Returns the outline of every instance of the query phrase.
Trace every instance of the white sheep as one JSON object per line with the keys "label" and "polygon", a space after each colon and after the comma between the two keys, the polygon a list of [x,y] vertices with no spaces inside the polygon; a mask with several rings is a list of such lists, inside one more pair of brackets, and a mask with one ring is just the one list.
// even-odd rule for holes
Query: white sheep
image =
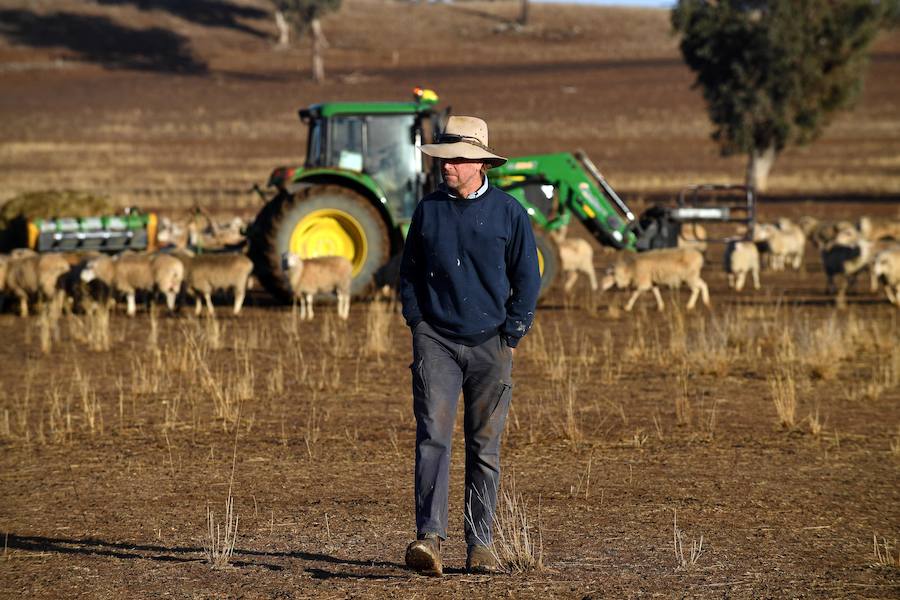
{"label": "white sheep", "polygon": [[560,265],[563,271],[569,274],[563,288],[566,293],[570,292],[577,280],[580,273],[584,273],[588,278],[592,290],[597,290],[598,285],[593,262],[594,250],[586,240],[580,239],[566,238],[564,228],[550,233],[551,237],[557,245],[559,251]]}
{"label": "white sheep", "polygon": [[864,216],[859,219],[859,230],[863,237],[871,241],[875,241],[885,239],[890,239],[900,241],[900,220],[884,219],[880,219],[874,220],[870,217]]}
{"label": "white sheep", "polygon": [[793,269],[799,270],[802,266],[805,249],[805,243],[806,239],[802,229],[788,219],[784,218],[779,220],[779,225],[762,223],[755,226],[753,236],[753,242],[765,242],[768,246],[771,259],[772,270],[779,271],[784,270],[786,263],[790,263]]}
{"label": "white sheep", "polygon": [[246,256],[239,253],[208,253],[195,255],[187,251],[178,251],[177,256],[185,263],[186,273],[184,282],[186,291],[195,298],[195,314],[199,316],[202,311],[201,297],[205,302],[208,313],[214,316],[214,309],[212,301],[212,294],[217,291],[233,291],[234,297],[233,314],[238,315],[241,310],[247,290],[250,286],[250,276],[253,270],[253,262]]}
{"label": "white sheep", "polygon": [[151,270],[155,289],[164,294],[168,309],[174,312],[177,296],[180,291],[185,275],[185,269],[183,263],[176,257],[166,254],[154,254],[151,259]]}
{"label": "white sheep", "polygon": [[636,289],[625,307],[625,311],[630,311],[637,299],[644,291],[651,290],[655,297],[658,309],[663,310],[664,304],[657,285],[667,285],[673,287],[686,283],[692,292],[686,307],[689,311],[695,306],[697,299],[701,294],[705,306],[710,307],[708,287],[700,276],[704,260],[703,255],[698,250],[691,248],[673,248],[669,249],[653,250],[641,253],[624,253],[607,272],[602,282],[601,288],[604,292],[614,285],[621,289],[631,286]]}
{"label": "white sheep", "polygon": [[100,280],[114,290],[126,296],[126,314],[133,317],[136,313],[136,295],[138,291],[152,292],[157,289],[165,295],[168,308],[174,310],[176,297],[184,277],[184,267],[181,261],[171,255],[163,254],[148,255],[124,252],[114,257],[102,256],[89,260],[81,272],[82,281],[88,282]]}
{"label": "white sheep", "polygon": [[889,301],[900,309],[900,245],[895,247],[878,253],[875,258],[872,271],[875,278],[882,281],[885,287],[885,291]]}
{"label": "white sheep", "polygon": [[62,256],[54,253],[38,254],[30,252],[13,255],[5,261],[5,283],[4,287],[19,299],[19,314],[24,317],[28,315],[28,300],[35,297],[38,301],[49,300],[51,310],[61,308],[64,297],[64,292],[60,281],[70,269],[69,262]]}
{"label": "white sheep", "polygon": [[352,264],[346,258],[338,256],[328,256],[304,259],[291,252],[285,252],[282,257],[282,266],[287,275],[293,294],[300,302],[300,319],[313,320],[313,298],[316,293],[335,293],[337,297],[337,314],[342,319],[347,319],[349,315],[350,299],[350,289],[352,277]]}
{"label": "white sheep", "polygon": [[754,289],[760,289],[759,273],[760,269],[760,258],[758,248],[754,242],[741,239],[729,239],[726,244],[724,258],[725,270],[728,274],[728,285],[738,291],[742,291],[748,272],[752,275]]}

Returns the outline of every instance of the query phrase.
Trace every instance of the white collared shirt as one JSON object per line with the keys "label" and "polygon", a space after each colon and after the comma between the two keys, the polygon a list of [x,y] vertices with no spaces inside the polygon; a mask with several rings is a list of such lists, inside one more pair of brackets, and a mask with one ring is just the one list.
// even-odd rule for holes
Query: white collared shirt
{"label": "white collared shirt", "polygon": [[[483,176],[483,182],[479,189],[472,193],[467,196],[466,199],[475,199],[479,197],[484,194],[487,190],[489,184],[487,176]],[[448,187],[447,192],[451,197],[457,198],[458,196],[453,193]]]}

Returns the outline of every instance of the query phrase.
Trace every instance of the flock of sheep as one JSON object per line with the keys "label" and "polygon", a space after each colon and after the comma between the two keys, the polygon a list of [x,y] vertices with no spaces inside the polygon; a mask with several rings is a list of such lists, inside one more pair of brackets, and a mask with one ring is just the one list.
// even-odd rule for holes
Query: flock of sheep
{"label": "flock of sheep", "polygon": [[[737,291],[742,291],[748,275],[752,277],[754,288],[760,289],[759,273],[764,262],[774,271],[782,271],[789,267],[795,270],[802,269],[807,241],[820,252],[829,293],[835,294],[838,307],[845,306],[847,290],[861,271],[869,269],[871,291],[876,292],[882,282],[889,302],[900,307],[900,220],[875,220],[864,216],[856,223],[845,221],[826,223],[811,217],[803,217],[796,223],[788,218],[781,218],[775,223],[760,223],[754,227],[751,236],[745,230],[725,242],[724,265],[729,285]],[[652,290],[659,310],[665,307],[658,286],[678,287],[684,282],[692,291],[686,307],[692,309],[701,295],[705,306],[710,305],[708,287],[700,275],[707,246],[705,231],[700,225],[686,227],[677,248],[654,250],[641,253],[621,253],[598,285],[593,263],[593,249],[585,240],[566,238],[564,232],[552,235],[558,247],[562,269],[568,275],[564,287],[566,293],[571,290],[580,273],[586,274],[593,290],[605,291],[613,287],[635,289],[625,306],[625,310],[630,312],[641,293]]]}
{"label": "flock of sheep", "polygon": [[[137,294],[164,294],[168,308],[174,311],[180,293],[195,300],[195,314],[201,315],[204,302],[210,315],[214,314],[212,295],[220,291],[233,293],[233,314],[239,314],[251,282],[252,262],[241,252],[208,252],[196,254],[178,245],[169,251],[150,254],[126,252],[113,256],[96,253],[37,253],[22,248],[0,258],[0,308],[4,294],[18,298],[20,315],[27,316],[30,301],[37,300],[61,310],[79,305],[84,311],[114,303],[116,295],[125,299],[127,315],[135,316]],[[741,292],[749,274],[755,289],[760,289],[759,272],[764,261],[774,271],[802,268],[807,242],[811,243],[821,255],[829,292],[835,293],[838,306],[844,306],[846,291],[858,274],[868,268],[873,293],[882,282],[889,301],[900,308],[900,220],[874,220],[865,216],[856,223],[845,221],[824,223],[807,216],[795,222],[787,218],[754,226],[752,235],[743,234],[726,241],[724,261],[730,287]],[[701,277],[707,245],[705,232],[701,226],[685,227],[677,248],[620,253],[599,282],[596,277],[592,245],[582,239],[567,238],[564,231],[551,234],[558,247],[562,269],[567,275],[564,290],[570,292],[582,272],[588,277],[591,289],[634,288],[624,308],[629,312],[643,292],[651,291],[660,310],[665,306],[658,286],[677,287],[685,283],[692,291],[686,307],[691,310],[699,299],[710,306],[709,288]],[[302,258],[285,252],[281,265],[300,308],[300,319],[312,320],[314,295],[321,293],[336,293],[338,317],[349,318],[352,263],[341,257]]]}
{"label": "flock of sheep", "polygon": [[[116,295],[125,298],[127,315],[135,316],[137,294],[142,292],[148,295],[164,294],[169,310],[175,310],[177,297],[182,293],[195,300],[195,314],[201,315],[204,301],[210,315],[214,314],[212,295],[217,292],[232,292],[234,299],[233,314],[240,314],[247,290],[251,285],[252,261],[242,253],[224,252],[198,254],[182,248],[168,252],[140,253],[128,251],[112,256],[96,253],[39,253],[21,248],[8,255],[0,255],[0,294],[10,294],[19,300],[19,315],[28,316],[30,301],[44,302],[52,311],[71,310],[77,305],[83,310],[91,311],[102,305],[114,304]],[[314,294],[337,292],[339,300],[339,317],[346,319],[349,314],[349,294],[352,268],[348,260],[340,257],[326,257],[303,260],[290,252],[284,255],[285,272],[301,307],[301,318],[313,319],[312,301]]]}

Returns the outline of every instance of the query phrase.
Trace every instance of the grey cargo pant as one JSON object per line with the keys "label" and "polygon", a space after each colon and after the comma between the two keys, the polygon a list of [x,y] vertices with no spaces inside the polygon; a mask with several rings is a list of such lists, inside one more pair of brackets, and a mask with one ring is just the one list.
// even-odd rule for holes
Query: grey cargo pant
{"label": "grey cargo pant", "polygon": [[511,400],[512,351],[498,335],[477,346],[471,347],[454,342],[442,336],[423,321],[413,331],[413,361],[412,366],[413,408],[417,425],[416,434],[415,490],[417,534],[435,533],[446,540],[448,523],[448,503],[451,444],[459,395],[462,390],[464,402],[465,466],[465,537],[468,545],[490,544],[499,484],[500,466],[499,447]]}

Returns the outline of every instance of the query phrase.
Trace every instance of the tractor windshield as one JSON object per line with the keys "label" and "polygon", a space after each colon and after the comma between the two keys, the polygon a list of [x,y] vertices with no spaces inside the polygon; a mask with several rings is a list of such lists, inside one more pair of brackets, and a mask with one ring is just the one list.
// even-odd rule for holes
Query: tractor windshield
{"label": "tractor windshield", "polygon": [[406,217],[412,214],[417,200],[416,174],[421,170],[421,159],[415,146],[414,133],[415,115],[386,115],[384,116],[370,116],[367,120],[367,140],[364,170],[371,175],[384,192],[393,214],[399,216]]}

